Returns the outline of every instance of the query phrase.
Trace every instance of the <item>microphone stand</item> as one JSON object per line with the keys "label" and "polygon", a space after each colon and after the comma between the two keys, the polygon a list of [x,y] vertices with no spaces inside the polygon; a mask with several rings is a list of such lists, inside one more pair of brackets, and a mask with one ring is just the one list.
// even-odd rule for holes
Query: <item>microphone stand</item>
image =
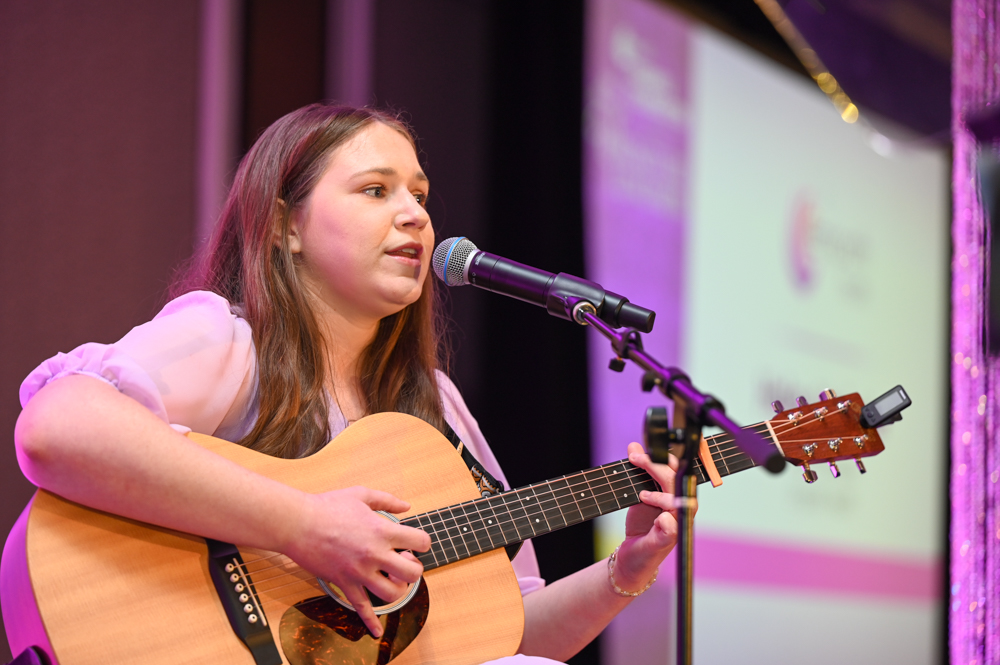
{"label": "microphone stand", "polygon": [[695,389],[686,374],[677,368],[665,367],[643,350],[639,332],[630,328],[614,329],[600,318],[594,305],[586,300],[571,296],[560,297],[573,321],[595,328],[610,341],[616,357],[612,362],[612,369],[620,370],[624,366],[623,359],[631,360],[646,371],[642,387],[650,391],[654,386],[674,402],[674,428],[667,428],[667,437],[649,437],[651,458],[658,463],[667,463],[671,443],[679,460],[674,489],[678,526],[677,591],[677,665],[691,665],[693,640],[693,519],[697,496],[697,477],[692,471],[702,437],[702,429],[705,424],[715,425],[733,436],[735,444],[755,463],[775,473],[784,467],[784,458],[758,435],[743,429],[725,415],[724,407],[718,400]]}

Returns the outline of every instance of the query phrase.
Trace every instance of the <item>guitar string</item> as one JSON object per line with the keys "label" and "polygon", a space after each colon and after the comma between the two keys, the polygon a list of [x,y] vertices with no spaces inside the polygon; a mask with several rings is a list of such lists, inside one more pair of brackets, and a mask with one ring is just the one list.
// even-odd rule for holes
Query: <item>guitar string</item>
{"label": "guitar string", "polygon": [[[275,590],[299,584],[303,584],[316,591],[320,591],[320,588],[314,577],[301,568],[297,571],[291,572],[278,576],[272,576],[259,581],[262,583],[266,583],[288,575],[305,575],[305,577],[298,577],[294,580],[277,586],[270,587],[267,589],[261,589],[258,593],[267,593],[269,596],[260,598],[261,605],[273,605],[280,602],[284,599],[292,596],[299,595],[303,591],[295,591],[277,596],[272,595]],[[721,462],[728,468],[727,460],[736,458],[740,458],[754,466],[753,461],[736,449],[734,454],[727,455],[726,453],[735,451],[733,447],[726,444],[733,444],[733,437],[724,435],[706,438],[710,452],[716,453],[720,453],[720,458],[714,461]],[[782,421],[779,425],[772,421],[772,425],[775,434],[782,433],[786,431],[800,426],[805,423],[793,421]],[[581,476],[586,473],[600,471],[604,472],[604,481],[612,482],[621,480],[618,478],[609,477],[606,473],[607,469],[624,461],[579,472],[571,476]],[[521,499],[522,503],[519,509],[525,511],[525,517],[541,515],[546,521],[546,525],[549,530],[553,530],[550,524],[543,508],[537,511],[531,512],[523,505],[525,499]],[[515,492],[520,493],[530,490],[533,496],[527,498],[528,500],[535,499],[535,505],[539,505],[538,496],[534,489],[545,485],[543,484],[538,484],[534,485],[530,485]],[[503,533],[503,524],[513,524],[515,531],[520,539],[521,535],[516,524],[517,518],[513,517],[505,522],[499,519],[497,525]],[[454,515],[450,518],[443,518],[440,522],[438,526],[442,527],[450,540],[452,540],[454,546],[454,538],[448,533],[453,527],[448,527],[445,523],[446,519],[456,520]],[[761,429],[760,434],[768,433],[767,423],[761,423],[751,426],[746,429]],[[280,554],[276,554],[269,557],[263,557],[246,563],[248,567],[250,563],[255,563],[264,560],[285,556]],[[625,479],[631,480],[638,479],[643,479],[644,472],[632,473]],[[564,525],[569,525],[562,510],[562,506],[557,499],[555,501],[556,508],[560,511],[563,518]],[[804,439],[796,439],[786,440],[786,443],[800,443],[804,441],[814,441],[815,437]],[[491,545],[495,545],[494,544],[487,528],[479,529],[473,528],[472,535],[479,531],[485,531],[487,536],[490,540]],[[609,492],[592,493],[592,497],[595,501],[601,498],[606,497]],[[580,508],[574,492],[571,495],[577,507],[577,512],[582,516],[583,512]],[[584,483],[575,483],[573,486],[574,490],[579,488],[583,484],[590,486],[590,481],[584,479]],[[255,574],[279,566],[271,566],[254,571],[250,571]],[[828,414],[824,417],[835,415],[845,410],[842,408]],[[476,537],[477,547],[483,552],[481,543],[477,535]],[[471,552],[467,544],[463,542],[467,552]],[[507,502],[505,497],[503,501],[505,509],[507,507]],[[436,536],[441,533],[438,529],[434,529]],[[641,471],[637,469],[626,469],[626,471]],[[454,547],[455,554],[459,554],[457,547]],[[290,558],[284,557],[289,562],[294,563]],[[433,512],[441,513],[443,509]],[[568,486],[560,489],[569,489],[569,484]],[[507,513],[511,515],[509,507]],[[481,516],[482,511],[477,509]],[[490,512],[495,516],[495,511]],[[468,519],[468,513],[464,516]],[[724,450],[723,446],[728,446]],[[495,546],[491,549],[497,549]],[[435,527],[432,523],[430,526]],[[553,492],[549,489],[549,493]]]}
{"label": "guitar string", "polygon": [[[745,428],[751,430],[759,429],[758,434],[770,434],[770,430],[773,429],[775,437],[788,431],[814,422],[816,417],[812,414],[804,414],[803,419],[778,421],[770,420]],[[724,444],[732,444],[735,440],[729,433],[722,433],[706,439],[711,452],[719,452]],[[843,413],[850,407],[850,401],[841,407],[823,415],[824,419]],[[784,441],[788,443],[797,443],[803,441],[802,439]],[[815,417],[808,422],[802,422],[810,415]],[[728,450],[732,450],[732,446],[728,446]],[[775,445],[773,440],[770,445]],[[805,440],[815,440],[811,438]],[[771,428],[766,427],[770,424]]]}
{"label": "guitar string", "polygon": [[[557,482],[560,480],[567,480],[580,477],[587,473],[591,473],[604,468],[617,465],[624,465],[628,460],[621,460],[601,467],[586,470],[555,479],[546,483],[540,483],[535,485],[522,488],[506,493],[508,497],[513,494],[532,488]],[[463,507],[468,507],[473,504],[484,505],[491,499],[495,499],[497,497],[488,497],[484,499],[478,499],[424,513],[406,518],[407,521],[417,517],[428,516],[432,513],[439,514],[443,511]],[[558,489],[575,491],[584,485],[590,486],[590,482],[584,478],[583,483],[568,484],[564,487]],[[632,473],[632,478],[643,478],[646,472],[639,470],[636,466],[625,470]],[[253,570],[245,567],[247,571],[254,574],[280,566],[281,564],[274,565]],[[266,557],[261,557],[254,560],[254,563],[268,560],[283,556],[285,556],[279,553]],[[505,522],[501,521],[497,517],[499,528],[504,525],[513,523],[513,519]],[[437,523],[445,529],[449,528],[443,524],[443,519]],[[607,494],[606,492],[595,496],[602,498]],[[439,533],[439,529],[434,528],[434,534]],[[620,482],[628,479],[625,475]],[[476,511],[482,514],[481,508]],[[485,530],[489,527],[485,527],[479,531]],[[468,517],[467,511],[465,516]],[[534,515],[538,513],[530,513]]]}
{"label": "guitar string", "polygon": [[[728,468],[728,460],[736,458],[743,458],[744,461],[749,461],[752,466],[752,461],[736,449],[736,454],[726,455],[722,445],[733,442],[731,437],[726,441],[724,435],[719,435],[711,438],[717,440],[721,437],[723,440],[711,446],[715,448],[714,452],[721,452],[720,456],[715,462],[721,462]],[[485,527],[481,529],[473,528],[472,535],[476,538],[478,547],[484,551],[481,544],[478,533],[484,531],[491,544],[491,549],[496,549],[495,543],[493,543],[492,538],[489,534],[488,527]],[[286,565],[285,563],[278,563],[273,565],[251,570],[249,567],[244,567],[245,570],[256,575],[262,572]],[[443,527],[448,539],[452,541],[452,547],[457,555],[458,553],[458,548],[455,544],[454,539],[451,535],[447,533],[449,527],[444,524],[444,519],[436,526]],[[511,518],[511,519],[504,521],[498,519],[497,527],[503,532],[505,526],[512,524],[515,526],[515,530],[517,532],[515,518]],[[270,556],[257,558],[251,563],[257,563],[283,557],[285,555],[275,554]],[[545,510],[543,509],[539,511],[528,513],[526,510],[525,517],[530,517],[540,515],[546,519],[546,523],[548,524],[548,519],[545,515]],[[785,427],[778,427],[783,430],[791,429],[799,425],[796,423],[792,423],[788,421],[784,421]],[[756,425],[750,426],[751,429],[766,427],[766,423],[761,423]],[[440,535],[440,529],[435,527],[433,523],[429,526],[431,526],[436,535]],[[533,490],[540,485],[533,485],[523,489],[531,489],[533,494],[537,495]],[[576,503],[578,512],[583,513],[579,509],[579,505],[575,498],[575,492],[573,493],[574,503]],[[562,514],[562,507],[557,501],[556,506]],[[269,581],[277,578],[272,576],[271,578],[266,578],[261,581]],[[580,475],[594,470],[587,470],[574,475]],[[562,515],[564,523],[569,523],[565,518],[564,512]],[[595,497],[595,498],[602,497],[607,493],[604,493]],[[477,510],[481,518],[482,516],[482,510]],[[637,478],[642,478],[641,474],[633,476]],[[436,511],[432,511],[440,514],[443,509]],[[574,490],[578,488],[579,484],[573,486]],[[597,467],[597,469],[603,469],[607,467]],[[521,510],[526,509],[522,505]],[[569,489],[569,484],[568,486],[564,489]],[[466,550],[468,551],[468,546],[466,546]],[[729,448],[730,452],[733,448]],[[465,517],[469,517],[467,513]],[[791,442],[797,442],[797,440]],[[622,463],[623,461],[617,462]],[[613,465],[617,463],[612,463]]]}
{"label": "guitar string", "polygon": [[[726,452],[733,452],[733,447],[729,446],[724,451],[723,446],[730,444],[734,441],[732,435],[722,434],[711,437],[705,438],[711,453],[720,453],[720,457],[714,461],[721,462],[728,467],[727,461],[736,458],[743,458],[748,461],[753,465],[752,461],[736,449],[736,453],[727,455]],[[786,431],[805,424],[799,420],[793,421],[789,420],[778,423],[770,421],[775,434]],[[603,466],[586,470],[565,476],[557,480],[566,480],[579,477],[586,473],[605,469],[616,464],[624,462],[622,461]],[[448,532],[449,527],[444,524],[445,520],[449,519],[454,520],[454,515],[449,518],[442,518],[439,525],[444,528],[447,538],[452,541],[453,548],[456,554],[459,554],[458,548],[455,544],[455,540]],[[499,520],[497,525],[501,530],[502,535],[504,525],[513,525],[515,530],[519,538],[521,537],[517,529],[516,518],[512,518],[506,521],[506,522]],[[483,551],[476,531],[485,532],[495,550],[496,548],[488,531],[487,527],[478,530],[474,527],[472,534],[476,539],[480,550]],[[548,525],[548,519],[545,515],[545,508],[538,511],[529,513],[526,509],[524,505],[519,508],[525,511],[525,517],[531,517],[540,515],[546,519]],[[768,422],[764,422],[749,426],[747,429],[761,429],[761,434],[768,432],[767,426]],[[530,490],[535,494],[535,488],[551,483],[556,481],[550,481],[547,483],[542,483],[528,486],[519,490],[515,490],[515,493]],[[282,564],[276,564],[274,565],[254,570],[244,567],[248,572],[255,574],[281,566]],[[579,507],[579,502],[576,502],[575,489],[580,487],[580,483],[573,485],[574,491],[571,495],[577,505],[577,510],[582,516],[583,512]],[[254,560],[253,563],[264,561],[284,556],[280,554],[276,554],[268,557],[262,557]],[[847,405],[825,415],[823,417],[829,417],[840,413],[847,409]],[[786,443],[799,443],[805,441],[811,441],[815,438],[804,439],[786,440]],[[451,508],[429,511],[440,516],[443,510],[450,510]],[[470,503],[475,504],[482,500],[477,500],[463,504],[459,504],[453,508],[456,508]],[[592,495],[594,499],[605,496],[608,492],[603,492],[605,493]],[[463,545],[466,551],[472,552],[468,546],[463,540]],[[562,513],[562,507],[556,500],[556,506]],[[632,476],[635,478],[641,478],[644,473]],[[477,505],[477,512],[481,517],[482,512]],[[263,580],[268,581],[273,579],[277,579],[277,576]],[[563,521],[568,524],[564,513],[563,515]],[[440,535],[439,529],[434,529],[435,533]],[[584,479],[584,483],[589,486],[590,482]],[[464,515],[468,519],[468,512]],[[550,524],[548,529],[552,530]],[[506,497],[503,502],[506,503]],[[423,515],[429,515],[428,512]]]}
{"label": "guitar string", "polygon": [[[300,594],[303,591],[293,591],[277,596],[269,595],[265,598],[260,594],[271,594],[274,590],[290,586],[301,583],[304,583],[314,589],[319,590],[319,584],[314,582],[315,578],[311,576],[300,567],[298,571],[292,571],[281,575],[271,576],[262,580],[254,580],[254,587],[262,606],[279,602],[286,598]],[[259,585],[268,582],[290,575],[295,575],[298,573],[305,573],[308,577],[303,578],[301,577],[287,583],[262,589],[258,589]],[[609,492],[603,492],[601,493],[592,493],[596,497],[598,496],[605,497]],[[633,473],[629,479],[642,478],[642,475]],[[604,470],[608,465],[604,467],[599,467],[594,470]],[[247,562],[247,565],[256,562],[256,560]],[[509,524],[515,521],[510,519]],[[620,507],[620,502],[615,501]],[[641,471],[635,468],[634,471]],[[631,483],[634,490],[634,483]],[[294,564],[289,558],[288,561]],[[528,487],[533,489],[533,485]],[[275,555],[279,557],[285,555]],[[579,488],[579,484],[575,487]],[[499,549],[495,547],[491,549]],[[458,553],[456,548],[456,554]]]}
{"label": "guitar string", "polygon": [[[814,416],[814,412],[809,414],[804,414],[803,418],[794,420],[784,420],[780,421],[774,420],[766,421],[747,427],[748,430],[760,429],[761,433],[768,432],[772,428],[776,435],[815,421],[811,419],[809,423],[803,422],[808,416]],[[734,439],[731,434],[725,432],[710,437],[706,437],[706,442],[711,446],[714,441],[718,440],[720,444],[725,443],[732,443]],[[837,409],[824,414],[822,418],[828,418],[844,412],[850,407],[849,403]]]}
{"label": "guitar string", "polygon": [[[535,487],[540,487],[546,485],[550,485],[561,480],[566,480],[584,475],[582,474],[593,472],[599,469],[609,468],[618,465],[623,464],[623,460],[595,469],[590,469],[572,474],[544,483],[540,483],[523,488],[520,488],[511,492],[499,495],[506,505],[506,499],[514,495],[518,495],[530,488],[533,492]],[[451,510],[455,508],[461,507],[466,511],[465,515],[468,517],[467,507],[471,507],[475,509],[478,515],[482,518],[482,506],[489,507],[493,516],[496,517],[488,500],[476,500],[462,504],[452,507],[448,507],[425,513],[425,515],[429,515],[435,512],[439,517],[444,510]],[[633,466],[631,470],[626,468],[627,471],[635,471],[631,475],[627,474],[623,476],[623,480],[628,480],[630,483],[632,478],[639,478],[645,481],[649,475]],[[516,518],[507,521],[507,524],[513,524],[515,534],[517,534],[519,540],[525,539],[517,529]],[[446,530],[450,527],[445,526],[445,534],[448,540],[452,541],[453,548],[456,554],[460,554],[459,549],[454,546],[455,540]],[[576,490],[582,485],[578,484],[574,485],[567,484],[567,488],[559,488],[564,489],[572,487],[572,493],[575,503],[579,506],[575,496]],[[444,544],[440,549],[445,557],[445,562],[448,563],[447,553],[444,549]],[[441,517],[438,523],[444,526],[445,520],[450,518]],[[585,478],[584,481],[593,491],[593,486],[590,486],[590,481]],[[487,536],[492,544],[492,538],[487,530]],[[462,539],[463,546],[468,550],[468,547]],[[561,512],[561,507],[557,500],[557,507]],[[503,534],[503,530],[501,526],[501,536],[507,537]],[[437,558],[435,553],[435,563],[438,563]],[[541,513],[531,513],[531,515],[537,515]],[[608,493],[604,493],[599,496],[605,496]],[[583,517],[582,511],[578,511]],[[523,504],[520,509],[524,510]],[[633,490],[635,488],[632,482]],[[621,504],[616,500],[619,506]],[[454,514],[451,518],[454,519]],[[497,526],[500,526],[499,521]],[[567,522],[566,526],[570,525]],[[525,516],[527,517],[527,512]]]}
{"label": "guitar string", "polygon": [[[245,562],[241,568],[249,573],[254,574],[280,567],[285,564],[280,563],[255,569],[251,569],[248,567],[250,563],[257,563],[283,557],[286,556],[280,553],[276,553],[269,556],[256,558],[251,562]],[[466,506],[475,503],[483,504],[491,498],[497,497],[490,497],[485,499],[481,499],[465,502],[426,513],[405,518],[405,521],[428,515],[432,512],[435,513],[441,513],[442,511]],[[593,472],[610,466],[619,465],[624,465],[628,460],[621,460],[601,467],[586,470],[571,475],[576,476],[581,476],[586,473]],[[562,478],[558,478],[547,482],[525,487],[505,494],[510,494],[524,491],[528,489],[532,489],[538,486],[553,483],[570,477],[568,476]],[[590,481],[584,479],[584,483],[568,484],[564,487],[558,489],[566,490],[570,490],[575,493],[575,491],[584,485],[590,486]],[[624,470],[633,474],[630,478],[644,478],[645,472],[640,470],[636,467]],[[513,520],[501,523],[497,517],[499,523],[496,525],[502,529],[502,526],[513,522]],[[607,493],[597,494],[595,498],[603,498]],[[629,479],[623,475],[621,480],[613,479],[622,482]],[[449,527],[443,526],[443,520],[439,523],[445,530]],[[433,533],[437,534],[439,530],[435,528]],[[485,527],[479,531],[487,530],[489,527]],[[556,506],[560,508],[560,511],[562,506]],[[530,513],[534,515],[538,513]],[[465,516],[468,517],[468,512]],[[478,511],[482,514],[481,510]],[[492,515],[495,517],[495,513]],[[433,523],[430,525],[433,527]]]}
{"label": "guitar string", "polygon": [[[242,564],[235,564],[242,570],[250,574],[256,575],[263,572],[287,565],[283,562],[275,563],[269,566],[264,566],[260,568],[249,568],[250,564],[254,564],[281,558],[287,558],[286,555],[280,553],[276,553],[269,556],[261,556],[249,561],[246,561]],[[513,523],[513,519],[509,520],[505,522],[496,517],[495,513],[493,513],[493,517],[497,519],[497,527],[503,531],[503,527],[508,524]],[[463,503],[436,510],[438,511],[432,511],[438,513],[444,510],[466,506],[473,502],[465,502]],[[561,489],[574,491],[582,485],[578,483],[574,485],[568,485]],[[433,531],[433,535],[439,535],[440,531],[432,522],[430,525]],[[479,531],[485,531],[490,541],[491,545],[494,545],[492,538],[488,534],[488,526],[478,530]],[[415,515],[408,518],[404,521],[425,516],[429,513],[422,513],[419,515]],[[444,520],[441,520],[438,524],[446,530],[448,527],[443,524]],[[641,478],[642,474],[635,474],[634,478]],[[621,464],[625,462],[625,460],[620,461],[611,464]],[[562,507],[557,503],[557,507],[562,511]],[[494,546],[490,549],[495,549],[501,546]],[[598,495],[599,497],[603,497],[606,493]],[[549,482],[555,482],[560,479],[556,479]],[[529,488],[522,488],[522,490],[515,490],[517,491],[521,491]],[[597,469],[588,469],[589,472]],[[269,579],[276,579],[276,577],[272,578],[266,578]],[[598,470],[603,467],[597,467]],[[465,516],[469,516],[467,512]],[[623,475],[623,480],[626,479]],[[646,472],[640,472],[643,474]]]}
{"label": "guitar string", "polygon": [[[271,575],[261,578],[257,577],[260,573],[282,567],[287,564],[283,562],[278,564],[255,569],[250,566],[261,561],[271,560],[279,557],[283,557],[297,566],[292,560],[285,555],[277,553],[272,555],[264,557],[260,557],[245,561],[242,567],[245,572],[253,577],[253,586],[261,592],[269,591],[270,589],[261,589],[260,585],[291,575],[295,575],[302,571],[300,567],[296,570],[284,572],[278,575]],[[508,519],[496,518],[497,523],[497,528],[501,531],[501,535],[505,535],[504,531],[510,532],[510,527],[514,526],[513,532],[520,537],[520,534],[515,524],[517,517],[512,516]],[[450,527],[444,526],[444,519],[439,524],[441,528],[434,529],[433,535],[439,536],[438,543],[443,542],[444,538],[452,540],[453,549],[457,555],[460,551],[454,543],[455,539],[447,532]],[[637,468],[633,468],[626,471],[621,480],[616,479],[619,483],[636,479],[645,480],[648,475],[644,472]],[[617,488],[613,488],[608,491],[596,492],[592,492],[592,497],[596,503],[604,501],[610,496],[614,495],[617,503],[620,504],[617,500]],[[574,491],[584,486],[593,488],[587,480],[583,483],[577,483],[572,486]],[[529,512],[525,509],[525,517],[540,515],[540,511]],[[482,533],[488,533],[488,527],[479,528],[473,527],[475,531]],[[473,503],[482,503],[481,499],[473,502],[466,502],[466,504],[458,504],[454,507],[458,507]],[[556,501],[557,506],[560,510],[563,506],[559,504],[557,496],[552,499]],[[495,518],[497,514],[491,510],[491,513]],[[491,548],[496,550],[503,545]],[[466,550],[471,552],[467,546],[464,546]],[[492,537],[488,538],[492,544]],[[584,512],[580,511],[582,518]]]}
{"label": "guitar string", "polygon": [[[434,535],[438,537],[436,549],[445,557],[446,562],[451,558],[448,553],[449,546],[447,541],[450,541],[450,550],[462,558],[461,553],[462,548],[471,553],[470,545],[460,532],[457,536],[452,536],[448,529],[457,529],[457,523],[453,526],[447,526],[446,521],[452,520],[457,516],[453,516],[428,525]],[[525,513],[524,518],[515,515],[511,512],[508,519],[498,517],[493,509],[489,510],[489,516],[497,521],[495,526],[500,532],[500,536],[506,540],[512,531],[510,527],[513,526],[513,533],[518,536],[517,541],[527,538],[522,535],[517,527],[517,521],[526,518],[543,514],[536,510],[532,510],[530,506],[521,506]],[[483,519],[484,514],[483,510],[478,510],[482,527],[478,528],[473,524],[473,534],[485,534],[486,538],[476,540],[480,543],[488,539],[493,550],[498,548],[489,533],[489,527]],[[623,483],[627,481],[634,486],[631,480],[636,479],[645,480],[645,474],[637,469],[633,470],[639,473],[623,474],[618,483]],[[613,491],[616,495],[619,488],[612,487],[610,491],[592,492],[596,500],[606,502],[607,498]],[[568,503],[560,504],[558,496],[553,495],[556,509],[562,511],[562,507]],[[583,485],[578,483],[572,486],[574,490],[578,489]],[[440,564],[434,552],[435,563]],[[467,520],[471,515],[467,512],[465,516]],[[620,502],[616,501],[616,505],[620,506]],[[461,541],[461,548],[457,543]],[[484,505],[482,501],[478,505]],[[570,522],[564,518],[564,522]],[[464,535],[469,535],[467,531]],[[563,496],[563,500],[567,497]],[[581,510],[581,518],[583,514]]]}

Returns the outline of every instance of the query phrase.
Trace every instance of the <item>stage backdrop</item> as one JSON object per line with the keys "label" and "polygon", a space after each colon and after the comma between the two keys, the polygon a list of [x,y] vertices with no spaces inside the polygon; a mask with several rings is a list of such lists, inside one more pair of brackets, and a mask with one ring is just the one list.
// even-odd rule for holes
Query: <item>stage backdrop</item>
{"label": "stage backdrop", "polygon": [[[800,393],[814,402],[825,387],[871,399],[901,383],[914,401],[903,421],[881,431],[887,451],[866,461],[868,475],[843,462],[839,480],[818,465],[819,482],[808,486],[794,467],[777,477],[755,470],[726,478],[722,487],[701,486],[696,530],[695,655],[697,662],[936,663],[941,653],[947,397],[948,169],[945,151],[908,141],[888,140],[865,123],[845,124],[818,87],[720,34],[654,3],[637,0],[590,0],[588,12],[585,124],[588,277],[658,312],[655,330],[644,341],[654,357],[687,370],[696,386],[721,398],[732,416],[744,425],[765,420],[775,398],[790,408]],[[596,464],[623,457],[627,441],[640,439],[643,411],[664,398],[640,393],[636,367],[617,375],[605,369],[611,354],[607,343],[595,333],[590,341],[592,422]],[[656,585],[613,624],[604,641],[606,664],[673,662],[673,585],[675,562],[671,556]],[[621,538],[623,514],[599,524],[598,555],[605,556]]]}

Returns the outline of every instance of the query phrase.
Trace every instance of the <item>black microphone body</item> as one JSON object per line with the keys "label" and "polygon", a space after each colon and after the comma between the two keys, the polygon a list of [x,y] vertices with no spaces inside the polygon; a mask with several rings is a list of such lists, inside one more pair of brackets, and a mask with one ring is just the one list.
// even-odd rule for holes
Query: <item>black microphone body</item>
{"label": "black microphone body", "polygon": [[478,249],[466,238],[451,238],[440,243],[434,253],[433,263],[434,271],[449,286],[468,284],[546,308],[551,315],[572,320],[572,306],[580,299],[594,304],[600,318],[614,327],[631,327],[643,332],[650,332],[654,322],[655,312],[635,305],[622,296],[605,290],[597,283],[564,273],[555,274],[529,266]]}

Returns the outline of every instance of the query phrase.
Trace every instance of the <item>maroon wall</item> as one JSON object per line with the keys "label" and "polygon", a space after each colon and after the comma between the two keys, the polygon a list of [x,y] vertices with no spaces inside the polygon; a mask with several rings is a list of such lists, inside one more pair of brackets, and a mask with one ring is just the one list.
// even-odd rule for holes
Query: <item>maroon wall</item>
{"label": "maroon wall", "polygon": [[[175,0],[137,3],[130,0],[36,0],[0,3],[0,429],[6,441],[0,451],[0,534],[6,534],[34,489],[19,473],[11,436],[19,410],[18,387],[24,376],[44,358],[87,341],[112,341],[156,311],[173,268],[189,254],[192,244],[199,14],[197,0]],[[0,640],[0,663],[10,659],[5,638]]]}

